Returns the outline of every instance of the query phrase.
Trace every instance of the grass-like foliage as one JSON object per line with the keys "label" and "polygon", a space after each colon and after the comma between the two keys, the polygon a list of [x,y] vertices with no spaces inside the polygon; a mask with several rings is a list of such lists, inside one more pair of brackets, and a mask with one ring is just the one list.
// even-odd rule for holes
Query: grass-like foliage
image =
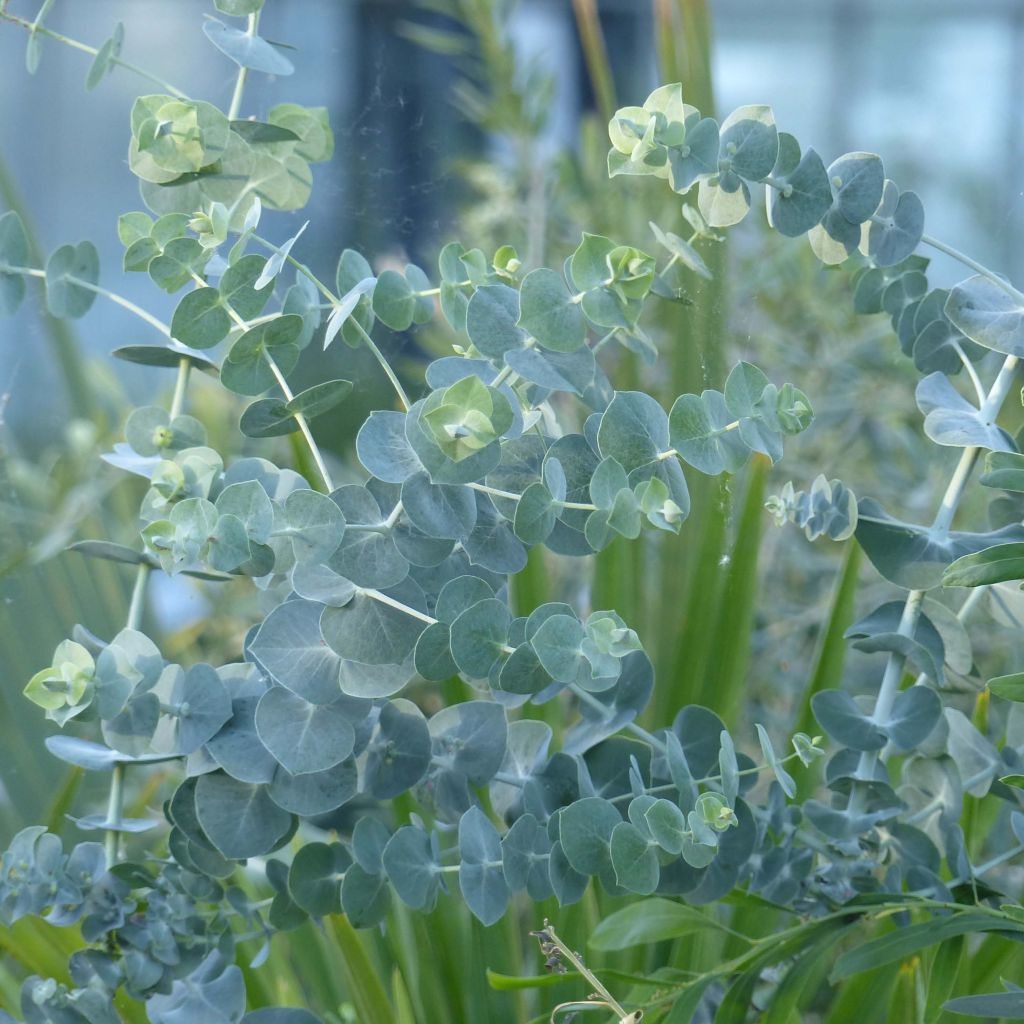
{"label": "grass-like foliage", "polygon": [[[248,1009],[238,944],[262,937],[256,968],[280,933],[341,914],[354,929],[391,928],[397,903],[424,913],[455,890],[483,926],[501,921],[516,894],[570,906],[593,885],[634,900],[603,920],[592,936],[596,950],[617,950],[727,926],[698,908],[728,899],[794,915],[781,932],[733,936],[735,953],[697,976],[668,972],[617,997],[547,925],[538,933],[548,966],[588,977],[595,995],[556,1010],[603,1009],[624,1020],[744,1022],[756,1010],[787,1023],[842,941],[834,982],[982,932],[1024,936],[1024,911],[981,876],[1021,852],[1020,751],[1012,735],[997,748],[986,722],[944,704],[947,666],[972,664],[964,623],[928,594],[939,586],[988,587],[1024,576],[1024,457],[996,420],[1024,351],[1024,296],[1005,280],[925,234],[921,200],[887,178],[879,156],[852,152],[827,164],[777,127],[768,106],[742,106],[719,123],[688,104],[675,84],[611,118],[608,174],[651,176],[681,196],[698,189],[682,223],[651,224],[655,254],[588,232],[561,267],[529,267],[509,245],[492,253],[450,242],[433,274],[413,265],[377,273],[361,253],[341,251],[334,279],[322,281],[301,261],[302,237],[273,241],[273,211],[301,209],[333,144],[328,111],[281,103],[259,120],[242,117],[248,73],[290,74],[292,59],[257,33],[262,0],[215,0],[220,15],[202,26],[209,42],[240,67],[226,112],[164,83],[133,105],[127,154],[147,209],[119,219],[125,267],[179,298],[169,325],[100,285],[98,254],[89,242],[62,246],[36,267],[18,214],[0,217],[0,309],[11,314],[25,297],[25,278],[41,278],[53,317],[83,317],[99,295],[128,307],[163,338],[118,348],[114,356],[176,375],[170,406],[135,408],[107,462],[146,481],[136,545],[79,540],[81,554],[134,566],[135,586],[125,628],[108,637],[77,628],[25,687],[25,695],[66,732],[47,740],[49,755],[110,778],[108,803],[72,820],[102,838],[68,847],[42,826],[21,830],[1,859],[0,918],[7,926],[33,915],[81,935],[67,982],[33,975],[23,982],[21,1012],[29,1024],[109,1024],[138,1000],[151,1023],[301,1024],[316,1019],[308,1009]],[[822,737],[732,736],[713,709],[687,705],[651,730],[637,724],[658,683],[642,642],[646,628],[613,610],[549,602],[518,616],[508,596],[533,547],[579,561],[649,531],[686,532],[692,480],[782,458],[786,439],[812,425],[811,401],[799,388],[740,361],[716,388],[678,396],[668,409],[644,391],[616,389],[605,368],[614,345],[657,358],[642,322],[650,304],[677,301],[707,268],[719,231],[744,219],[755,185],[765,186],[769,223],[784,237],[805,236],[822,263],[852,267],[852,303],[859,313],[888,313],[903,353],[923,375],[916,395],[929,439],[963,452],[932,524],[906,523],[834,479],[784,489],[768,507],[812,538],[855,539],[877,571],[900,592],[848,630],[856,647],[888,656],[877,692],[854,699],[833,680],[813,696]],[[142,630],[148,579],[157,572],[255,588],[261,609],[229,664],[175,663]],[[318,446],[311,422],[347,399],[360,380],[326,380],[297,392],[289,381],[305,347],[367,348],[394,390],[393,402],[366,417],[355,440],[359,466],[341,466]],[[199,372],[247,400],[237,439],[295,438],[299,469],[212,448],[189,408],[189,380]],[[409,391],[373,338],[430,324],[452,343]],[[982,485],[1006,492],[991,531],[952,528],[973,467],[988,452]],[[960,819],[982,809],[1007,821],[1005,848],[985,865],[972,862]],[[128,817],[125,794],[172,761],[175,784],[158,819]],[[976,274],[950,291],[929,289],[922,243],[961,259]],[[1015,988],[947,1003],[956,1012],[1024,1019],[1024,996]],[[458,678],[474,693],[426,712],[408,691]],[[122,63],[120,30],[96,52],[88,85]],[[532,711],[556,701],[573,720],[554,750],[551,728]],[[30,71],[46,36],[47,2],[34,23],[0,12],[29,31]],[[899,916],[916,922],[850,945],[860,923]],[[933,969],[929,1019],[940,1013],[956,972]],[[1003,677],[990,686],[999,701],[1024,700],[1024,676]],[[991,350],[1006,358],[987,387],[978,365]],[[801,768],[828,754],[821,783]],[[951,380],[962,371],[976,396],[965,398]]]}

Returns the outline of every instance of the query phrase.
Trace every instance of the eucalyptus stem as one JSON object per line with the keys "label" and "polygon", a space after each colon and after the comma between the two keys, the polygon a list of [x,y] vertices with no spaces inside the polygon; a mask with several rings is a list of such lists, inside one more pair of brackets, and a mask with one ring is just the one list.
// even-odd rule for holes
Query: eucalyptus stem
{"label": "eucalyptus stem", "polygon": [[[36,26],[33,22],[8,12],[5,4],[0,10],[0,19],[20,26],[35,34],[43,35],[71,48],[95,57],[100,51],[96,48],[41,25]],[[169,94],[181,99],[189,99],[186,93],[142,67],[129,62],[117,56],[110,56],[110,63],[117,65],[159,86]]]}
{"label": "eucalyptus stem", "polygon": [[370,335],[355,318],[349,321],[354,325],[364,342],[384,371],[406,411],[410,409],[412,404],[405,390],[394,371]]}
{"label": "eucalyptus stem", "polygon": [[[125,763],[118,762],[113,765],[106,819],[107,825],[116,826],[121,826],[123,812]],[[111,828],[106,831],[104,839],[104,847],[108,868],[117,862],[120,855],[120,831],[116,828]]]}
{"label": "eucalyptus stem", "polygon": [[1016,289],[1007,281],[991,270],[955,248],[925,233],[921,238],[921,242],[949,256],[980,275],[984,276],[1005,291],[1019,302],[1024,304],[1024,293]]}
{"label": "eucalyptus stem", "polygon": [[[960,503],[968,480],[981,452],[979,447],[964,448],[932,525],[932,529],[943,533],[948,532]],[[895,701],[906,662],[906,654],[890,652],[872,715],[873,722],[879,723],[887,721]],[[1007,356],[978,414],[983,422],[993,422],[1009,391],[1018,367],[1019,359],[1015,356]],[[897,632],[900,636],[912,637],[916,629],[925,592],[917,590],[908,593]],[[857,770],[857,778],[863,781],[871,781],[880,756],[878,751],[861,752]],[[849,806],[855,811],[861,810],[866,793],[862,787],[854,787]],[[1000,281],[990,271],[985,274],[995,281]]]}
{"label": "eucalyptus stem", "polygon": [[[244,65],[240,65],[227,114],[228,121],[237,119],[240,111],[244,90],[248,75],[248,68]],[[256,35],[259,17],[258,11],[248,16],[246,35],[251,38]]]}
{"label": "eucalyptus stem", "polygon": [[[293,417],[298,425],[316,464],[328,493],[334,491],[334,486],[331,475],[327,467],[321,451],[313,436],[306,417],[300,412],[291,412]],[[268,351],[264,350],[263,355],[281,390],[287,402],[292,402],[294,396],[284,376],[275,360]]]}
{"label": "eucalyptus stem", "polygon": [[[334,490],[333,481],[322,454],[309,426],[307,418],[299,410],[291,413],[297,424],[318,469],[328,494]],[[283,373],[271,354],[265,347],[262,354],[287,402],[291,402],[295,397]],[[238,329],[244,331],[251,329],[252,323],[246,321],[229,304],[225,303],[226,310]],[[205,286],[205,281],[193,270],[191,274],[198,287]]]}
{"label": "eucalyptus stem", "polygon": [[[350,322],[354,325],[366,345],[385,373],[406,411],[410,408],[412,404],[403,386],[378,347],[371,337],[353,317]],[[289,254],[286,259],[315,286],[335,309],[340,305],[340,298],[317,277],[308,267]],[[278,251],[278,246],[254,234],[252,239],[272,251]]]}
{"label": "eucalyptus stem", "polygon": [[183,358],[179,361],[175,387],[169,411],[169,417],[172,421],[181,414],[184,404],[191,368],[191,360]]}
{"label": "eucalyptus stem", "polygon": [[[152,567],[148,562],[138,564],[126,621],[126,629],[138,630],[141,626],[145,605],[146,587],[151,574]],[[125,764],[119,761],[113,767],[108,799],[106,822],[114,826],[120,826],[123,816]],[[181,414],[190,373],[191,363],[187,358],[179,361],[175,387],[169,413],[172,419]],[[104,845],[108,867],[115,863],[120,855],[120,832],[114,827],[105,832]]]}
{"label": "eucalyptus stem", "polygon": [[[157,329],[167,337],[170,337],[170,327],[151,314],[146,310],[120,295],[94,283],[66,273],[63,278],[70,283],[101,296],[124,308]],[[37,278],[45,280],[47,275],[43,269],[0,264],[0,272]]]}
{"label": "eucalyptus stem", "polygon": [[139,630],[144,612],[146,587],[152,568],[148,563],[140,563],[138,567],[130,601],[126,625],[126,629]]}

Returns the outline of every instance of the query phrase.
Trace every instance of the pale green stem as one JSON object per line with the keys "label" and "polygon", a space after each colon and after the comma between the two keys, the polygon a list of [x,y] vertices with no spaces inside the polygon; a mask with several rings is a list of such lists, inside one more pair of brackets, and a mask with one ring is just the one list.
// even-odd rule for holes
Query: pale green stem
{"label": "pale green stem", "polygon": [[560,939],[546,919],[544,925],[544,931],[550,940],[558,949],[564,959],[582,976],[593,986],[595,992],[600,995],[610,1010],[618,1016],[620,1024],[641,1019],[634,1014],[626,1010],[621,1005],[600,981],[584,964],[577,954]]}
{"label": "pale green stem", "polygon": [[[933,523],[933,530],[945,532],[949,530],[962,497],[967,481],[980,453],[979,448],[966,448],[962,454]],[[894,652],[889,655],[872,716],[875,723],[887,721],[896,698],[906,661],[905,655]],[[1011,386],[1018,365],[1017,356],[1007,356],[979,412],[982,422],[993,423]],[[1024,295],[993,272],[968,256],[930,236],[922,236],[922,242],[950,256],[986,278],[1024,305]],[[912,637],[916,628],[924,595],[923,591],[911,591],[907,598],[898,628],[899,636]],[[856,776],[864,781],[872,779],[880,755],[876,750],[861,753]],[[866,793],[864,787],[855,787],[848,806],[856,813],[862,809]],[[877,218],[871,218],[878,222],[885,223]]]}
{"label": "pale green stem", "polygon": [[184,358],[179,361],[176,382],[169,413],[169,417],[172,421],[180,415],[183,408],[191,369],[191,360]]}
{"label": "pale green stem", "polygon": [[[475,482],[470,482],[465,486],[477,491],[516,502],[522,501],[523,494],[499,489]],[[598,507],[592,504],[564,501],[553,501],[552,503],[562,508],[586,511],[597,511]]]}
{"label": "pale green stem", "polygon": [[141,563],[138,567],[131,597],[126,625],[126,629],[138,630],[141,624],[145,605],[145,592],[152,566],[146,563]]}
{"label": "pale green stem", "polygon": [[[322,478],[328,493],[334,490],[332,478],[319,447],[313,436],[306,417],[301,412],[293,412],[292,415],[299,427]],[[291,402],[294,396],[285,378],[277,364],[268,351],[264,350],[263,354],[287,402]]]}
{"label": "pale green stem", "polygon": [[[514,378],[518,376],[514,372],[510,366],[506,366],[497,374],[491,382],[490,387],[495,388],[499,386],[511,377]],[[522,347],[524,349],[529,349],[534,348],[537,344],[536,338],[532,337],[527,337]]]}
{"label": "pale green stem", "polygon": [[[248,74],[248,67],[241,65],[238,71],[234,88],[227,114],[228,121],[237,119],[240,111],[245,86]],[[251,38],[256,35],[259,17],[259,11],[248,16],[246,35]]]}
{"label": "pale green stem", "polygon": [[[126,621],[126,629],[136,630],[140,628],[144,612],[146,587],[151,573],[151,565],[142,562],[137,569]],[[124,797],[124,763],[116,763],[113,767],[108,799],[107,822],[118,826],[122,821]],[[190,360],[182,359],[179,363],[175,387],[169,414],[172,419],[181,413],[191,366]],[[120,856],[120,832],[110,829],[105,832],[104,845],[108,867],[114,864]]]}
{"label": "pale green stem", "polygon": [[[124,763],[118,762],[113,765],[106,819],[109,824],[118,826],[122,823],[124,792],[124,779],[125,767]],[[104,847],[108,869],[116,863],[120,855],[120,832],[114,829],[110,829],[105,832]]]}
{"label": "pale green stem", "polygon": [[[63,278],[72,284],[99,295],[119,305],[154,327],[166,336],[170,338],[170,327],[144,309],[122,296],[98,285],[72,275],[66,274]],[[45,270],[4,264],[0,264],[0,272],[33,277],[43,279],[47,278]]]}
{"label": "pale green stem", "polygon": [[404,408],[408,411],[412,404],[405,390],[394,371],[378,347],[369,334],[356,319],[352,318],[349,322],[353,324],[370,351],[384,371]]}
{"label": "pale green stem", "polygon": [[[98,49],[43,26],[34,26],[33,22],[10,13],[5,10],[0,10],[0,19],[6,20],[38,34],[47,36],[62,44],[94,57],[99,53]],[[120,58],[111,56],[110,62],[146,79],[161,87],[169,94],[181,99],[188,99],[187,94],[145,69]]]}
{"label": "pale green stem", "polygon": [[978,374],[973,364],[968,358],[959,342],[953,341],[952,346],[957,354],[973,385],[979,404],[984,403],[986,396],[986,392]]}
{"label": "pale green stem", "polygon": [[987,278],[1022,304],[1024,304],[1024,293],[1016,289],[1008,282],[983,265],[974,260],[965,254],[929,235],[922,235],[921,242],[953,258],[977,273]]}
{"label": "pale green stem", "polygon": [[368,588],[359,588],[357,592],[378,602],[386,605],[430,625],[438,623],[437,619],[390,597],[377,590]]}
{"label": "pale green stem", "polygon": [[[971,472],[981,452],[980,448],[965,448],[945,492],[932,526],[935,531],[946,532],[950,529]],[[889,718],[898,692],[906,661],[905,654],[892,652],[888,658],[872,717],[876,723],[885,723]],[[980,410],[981,422],[993,422],[1010,388],[1018,366],[1017,356],[1007,356]],[[897,632],[903,637],[912,637],[916,629],[924,596],[924,591],[911,591],[907,598]],[[872,780],[880,755],[878,751],[866,751],[861,753],[856,776],[863,780]],[[866,793],[863,787],[855,787],[849,806],[856,812],[862,810]]]}
{"label": "pale green stem", "polygon": [[[313,435],[306,418],[301,412],[292,412],[292,416],[296,422],[318,469],[328,493],[334,490],[332,478],[319,447]],[[287,402],[291,402],[295,397],[278,365],[268,350],[264,347],[263,356]],[[252,324],[244,320],[229,304],[225,303],[226,310],[238,329],[245,331],[251,329]],[[191,275],[199,288],[205,286],[205,281],[192,270]]]}
{"label": "pale green stem", "polygon": [[[408,410],[412,404],[398,378],[378,347],[370,336],[355,319],[350,318],[350,322],[354,325],[364,342],[387,376],[404,408]],[[335,309],[340,303],[340,299],[306,266],[290,255],[285,258],[315,286]],[[273,251],[278,251],[278,247],[257,235],[253,235],[253,240]]]}

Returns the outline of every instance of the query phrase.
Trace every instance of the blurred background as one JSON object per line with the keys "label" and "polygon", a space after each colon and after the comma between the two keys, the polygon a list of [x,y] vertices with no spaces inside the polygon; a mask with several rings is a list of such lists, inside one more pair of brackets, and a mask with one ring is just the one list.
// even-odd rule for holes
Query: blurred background
{"label": "blurred background", "polygon": [[[660,81],[684,80],[686,99],[721,118],[741,103],[769,103],[782,127],[830,160],[851,149],[882,153],[889,176],[923,196],[931,232],[1011,276],[1024,277],[1020,237],[1024,212],[1024,2],[973,0],[969,8],[944,0],[714,0],[268,0],[260,31],[297,49],[295,76],[275,81],[252,74],[242,113],[257,116],[282,101],[328,106],[337,144],[332,162],[316,166],[313,200],[301,213],[268,217],[272,237],[283,241],[309,219],[299,255],[328,280],[341,248],[358,248],[377,266],[412,259],[436,277],[436,253],[450,239],[489,250],[510,241],[530,265],[558,265],[585,227],[655,251],[647,220],[681,232],[680,202],[658,181],[605,178],[605,122],[615,106],[641,102]],[[567,591],[623,613],[655,655],[660,681],[649,721],[664,725],[682,704],[711,699],[724,718],[769,721],[783,730],[804,723],[810,690],[839,680],[867,689],[879,657],[843,657],[840,633],[856,614],[850,584],[861,572],[865,608],[885,594],[885,585],[858,564],[854,544],[809,546],[795,530],[776,531],[762,511],[763,499],[789,480],[806,489],[819,471],[884,499],[898,515],[926,517],[948,460],[923,443],[913,396],[914,375],[883,317],[853,317],[848,273],[823,271],[804,243],[769,236],[760,209],[707,256],[718,277],[676,305],[662,303],[648,328],[663,353],[655,371],[625,354],[611,370],[618,387],[646,386],[667,405],[682,391],[720,385],[733,361],[752,357],[777,381],[792,379],[810,395],[820,419],[771,472],[758,463],[732,481],[693,481],[694,513],[680,536],[609,548],[593,573],[577,564],[535,557],[514,594],[521,611]],[[130,404],[157,401],[167,380],[156,371],[106,359],[109,349],[148,340],[146,325],[101,299],[82,321],[61,324],[42,314],[42,292],[30,285],[30,298],[14,319],[0,321],[0,812],[0,844],[47,805],[57,823],[78,782],[41,755],[38,737],[49,728],[19,693],[76,621],[107,637],[123,622],[129,573],[61,550],[86,535],[134,542],[135,485],[96,459],[117,440]],[[142,275],[122,275],[116,216],[142,205],[126,160],[128,112],[135,97],[155,88],[120,68],[92,93],[83,89],[89,58],[47,39],[39,73],[25,73],[23,29],[0,21],[0,210],[18,209],[38,243],[37,266],[57,244],[91,238],[101,252],[102,283],[168,320],[175,302]],[[124,56],[199,98],[226,105],[236,70],[202,35],[206,0],[58,0],[46,23],[53,29],[98,46],[119,19],[126,27]],[[154,588],[149,624],[172,659],[236,658],[248,606],[192,583],[164,581]],[[344,461],[365,411],[392,402],[372,365],[339,344],[325,357],[313,345],[299,369],[303,382],[339,374],[360,380],[359,397],[319,427],[325,444]],[[195,407],[219,450],[241,450],[238,411],[224,391],[198,387]],[[426,353],[441,353],[453,340],[432,329],[378,339],[415,389]],[[993,673],[1019,653],[1005,630],[985,653]],[[932,264],[932,285],[949,285],[963,276],[941,256]],[[10,12],[32,19],[37,0],[9,0]],[[267,458],[289,459],[286,440],[258,448]]]}

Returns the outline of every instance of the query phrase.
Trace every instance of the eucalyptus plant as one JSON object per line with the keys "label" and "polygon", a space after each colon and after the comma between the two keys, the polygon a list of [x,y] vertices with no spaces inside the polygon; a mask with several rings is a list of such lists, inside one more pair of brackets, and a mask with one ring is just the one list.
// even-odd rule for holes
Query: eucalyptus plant
{"label": "eucalyptus plant", "polygon": [[[17,214],[0,217],[0,305],[13,313],[31,276],[42,279],[53,316],[81,318],[99,295],[128,308],[160,336],[159,343],[121,345],[114,356],[175,374],[171,405],[134,409],[106,462],[145,480],[136,546],[83,539],[76,551],[134,567],[135,585],[125,628],[108,638],[78,626],[24,691],[64,732],[45,741],[53,757],[111,778],[106,809],[71,819],[77,829],[103,836],[68,848],[42,826],[20,831],[0,861],[0,920],[9,925],[30,914],[82,932],[67,984],[30,976],[20,1006],[26,1022],[118,1022],[121,995],[144,1002],[151,1024],[186,1020],[295,1024],[316,1019],[307,1009],[247,1009],[237,944],[262,936],[264,960],[276,933],[340,913],[356,928],[391,927],[394,901],[421,912],[455,889],[484,926],[500,921],[516,896],[579,902],[594,877],[609,894],[647,897],[604,920],[594,938],[608,950],[715,925],[695,907],[741,896],[800,916],[782,935],[749,939],[739,956],[696,978],[664,978],[659,996],[619,1001],[599,982],[595,1001],[627,1020],[668,1011],[677,1022],[716,1006],[717,1021],[745,1020],[769,968],[787,966],[769,997],[780,1021],[811,976],[802,966],[867,921],[918,911],[922,921],[846,951],[832,970],[839,979],[974,931],[1020,935],[1024,911],[979,877],[1024,850],[1010,846],[985,865],[970,861],[959,822],[966,794],[1003,800],[1022,843],[1017,746],[995,744],[942,694],[947,667],[971,665],[963,623],[927,593],[942,584],[987,585],[1024,542],[1019,506],[1004,501],[996,530],[953,531],[953,518],[980,452],[993,452],[985,483],[1013,491],[1024,477],[1013,439],[994,422],[1016,374],[1024,294],[924,232],[921,201],[886,178],[880,157],[852,152],[829,164],[777,129],[769,107],[741,107],[720,124],[684,103],[680,86],[666,86],[611,119],[608,173],[661,177],[680,196],[699,188],[680,224],[650,225],[657,255],[589,233],[558,269],[527,266],[509,245],[488,254],[452,241],[441,250],[435,275],[413,265],[376,272],[364,255],[345,249],[329,282],[299,260],[302,231],[282,242],[267,238],[266,213],[300,209],[334,144],[327,112],[284,102],[259,119],[241,117],[249,72],[288,76],[291,60],[258,33],[261,0],[214,0],[220,16],[203,24],[209,42],[239,67],[226,112],[162,81],[132,107],[128,156],[147,210],[120,217],[125,269],[180,297],[169,324],[99,284],[99,259],[91,242],[61,246],[37,268]],[[823,263],[853,265],[854,308],[891,315],[902,350],[925,375],[916,394],[930,439],[964,451],[932,526],[907,524],[833,479],[785,487],[769,508],[813,537],[855,538],[881,575],[908,595],[867,615],[849,632],[857,647],[887,655],[882,683],[865,702],[835,687],[815,695],[813,712],[832,744],[821,793],[799,794],[794,769],[823,755],[822,739],[797,732],[782,755],[761,725],[748,757],[712,709],[689,705],[654,732],[636,722],[656,686],[643,629],[612,610],[552,602],[516,616],[509,587],[534,547],[577,561],[648,531],[685,532],[690,505],[687,475],[736,474],[752,457],[774,461],[814,417],[806,394],[740,361],[717,389],[678,396],[669,410],[643,391],[616,391],[600,356],[614,345],[657,359],[641,321],[648,304],[683,299],[688,276],[710,274],[701,252],[747,213],[752,185],[765,184],[769,221],[784,236],[806,235]],[[148,580],[155,571],[254,590],[260,608],[230,664],[173,663],[142,629]],[[393,389],[395,402],[368,415],[356,438],[357,468],[320,448],[310,422],[346,399],[358,381],[326,380],[296,393],[290,381],[304,348],[339,344],[368,350]],[[308,452],[308,472],[209,448],[203,423],[186,412],[196,372],[247,399],[239,436],[297,438]],[[451,352],[426,366],[424,385],[410,393],[377,344],[383,329],[400,335],[431,323],[451,338]],[[125,792],[155,763],[176,778],[160,819],[128,817]],[[941,248],[979,273],[950,292],[928,288],[920,244]],[[475,694],[428,714],[410,696],[459,677]],[[550,727],[523,711],[556,700],[574,720],[556,751]],[[89,86],[123,62],[121,30],[95,52]],[[30,71],[47,36],[48,0],[32,23],[0,10],[28,30]],[[965,1013],[1021,1004],[1017,991],[948,1004]],[[546,925],[541,944],[590,978],[582,962]],[[987,390],[975,364],[993,349],[1007,358]],[[949,380],[963,370],[978,392],[974,405]],[[1014,699],[1024,685],[1004,679],[991,692]],[[908,664],[921,675],[901,689]]]}

